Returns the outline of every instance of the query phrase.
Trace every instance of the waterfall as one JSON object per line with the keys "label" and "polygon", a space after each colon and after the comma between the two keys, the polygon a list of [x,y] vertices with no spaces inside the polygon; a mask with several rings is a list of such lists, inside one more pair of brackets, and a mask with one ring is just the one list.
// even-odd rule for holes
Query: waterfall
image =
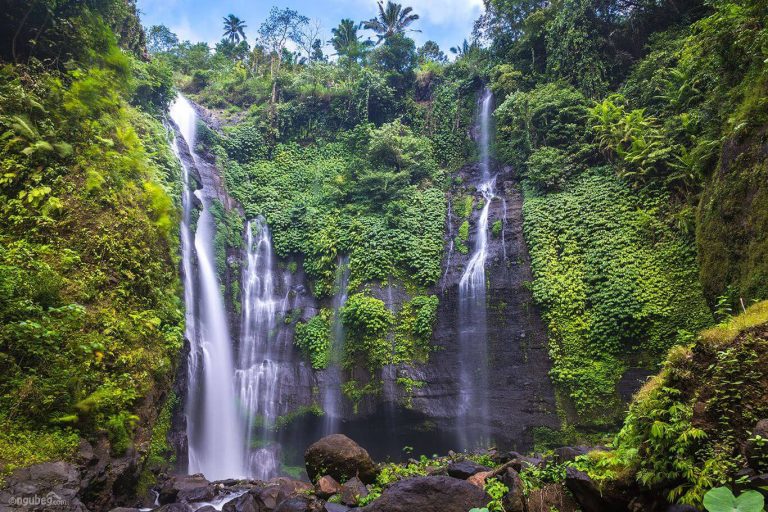
{"label": "waterfall", "polygon": [[[236,379],[239,396],[246,415],[246,463],[249,474],[260,479],[267,479],[278,475],[279,469],[279,446],[274,437],[274,425],[280,413],[279,404],[281,380],[289,378],[281,372],[280,355],[281,348],[278,344],[276,329],[279,301],[276,295],[272,244],[269,229],[263,217],[246,224],[247,264],[243,274],[242,295],[242,316],[239,359]],[[286,310],[282,304],[281,311]]]}
{"label": "waterfall", "polygon": [[334,315],[332,321],[332,338],[331,355],[328,367],[325,372],[325,380],[323,392],[323,408],[325,420],[324,425],[324,435],[338,433],[340,416],[342,412],[341,379],[341,362],[343,355],[345,332],[340,312],[346,303],[348,296],[349,266],[349,257],[345,255],[339,258],[335,286],[335,293],[333,301]]}
{"label": "waterfall", "polygon": [[191,103],[180,95],[170,109],[170,114],[189,150],[191,160],[183,156],[181,141],[174,140],[174,149],[182,166],[183,180],[181,235],[186,315],[186,337],[191,345],[188,363],[187,431],[189,446],[188,472],[202,473],[210,480],[246,475],[243,460],[244,431],[237,412],[235,389],[232,377],[234,373],[232,347],[226,311],[216,270],[213,242],[216,228],[214,219],[209,209],[209,202],[215,191],[207,190],[205,186],[194,193],[203,203],[194,237],[191,230],[193,203],[190,178],[190,167],[196,167],[194,148],[197,117]]}
{"label": "waterfall", "polygon": [[[459,347],[461,392],[458,407],[458,426],[460,449],[472,448],[470,438],[476,443],[487,441],[487,421],[489,417],[488,402],[486,394],[489,386],[486,287],[485,265],[488,251],[489,225],[489,216],[491,204],[495,196],[496,176],[491,176],[490,161],[490,121],[493,98],[492,93],[486,87],[480,100],[477,122],[479,131],[480,166],[482,173],[482,179],[478,187],[484,202],[478,220],[473,252],[459,283]],[[468,431],[470,424],[481,426],[479,431],[473,434]]]}

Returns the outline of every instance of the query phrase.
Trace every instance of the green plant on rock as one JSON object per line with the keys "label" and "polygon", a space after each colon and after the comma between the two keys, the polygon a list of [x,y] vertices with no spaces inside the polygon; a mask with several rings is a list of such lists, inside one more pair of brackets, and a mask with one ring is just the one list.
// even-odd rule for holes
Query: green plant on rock
{"label": "green plant on rock", "polygon": [[330,361],[331,343],[331,321],[332,311],[328,309],[322,309],[319,314],[313,317],[306,322],[300,322],[296,324],[295,337],[295,343],[309,359],[314,369],[322,369],[326,368]]}
{"label": "green plant on rock", "polygon": [[484,488],[485,492],[492,500],[487,504],[486,509],[490,512],[504,512],[503,499],[509,491],[509,488],[496,478],[490,478],[485,481]]}
{"label": "green plant on rock", "polygon": [[346,337],[345,350],[345,364],[350,365],[357,359],[372,372],[386,365],[391,358],[392,344],[385,338],[394,321],[394,317],[381,300],[362,293],[358,293],[350,296],[341,312]]}
{"label": "green plant on rock", "polygon": [[494,238],[498,238],[501,234],[503,229],[503,222],[501,219],[497,219],[492,225],[491,230],[492,235]]}

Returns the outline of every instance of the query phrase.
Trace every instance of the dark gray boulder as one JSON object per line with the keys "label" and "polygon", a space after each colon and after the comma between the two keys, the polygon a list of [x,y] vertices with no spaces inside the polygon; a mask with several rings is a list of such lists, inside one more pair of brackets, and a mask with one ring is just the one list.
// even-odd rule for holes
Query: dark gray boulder
{"label": "dark gray boulder", "polygon": [[325,437],[311,445],[306,451],[304,456],[307,472],[312,481],[316,481],[321,476],[328,474],[338,481],[342,482],[356,476],[365,483],[373,483],[377,474],[377,469],[368,452],[348,437],[340,434],[334,434]]}
{"label": "dark gray boulder", "polygon": [[485,492],[476,486],[466,481],[451,477],[439,476],[428,476],[405,479],[395,483],[385,489],[382,496],[360,510],[368,512],[466,512],[473,508],[482,508],[488,503],[489,499]]}
{"label": "dark gray boulder", "polygon": [[554,458],[556,462],[561,463],[572,461],[578,456],[585,455],[595,448],[584,446],[565,446],[554,449]]}
{"label": "dark gray boulder", "polygon": [[355,477],[345,482],[341,487],[340,494],[342,503],[349,506],[356,506],[360,499],[368,495],[368,490],[363,482],[359,478]]}
{"label": "dark gray boulder", "polygon": [[28,512],[63,510],[70,512],[86,512],[87,509],[78,496],[82,483],[79,470],[76,466],[62,461],[37,464],[16,470],[6,478],[3,487],[0,491],[0,503],[10,511],[21,510]]}
{"label": "dark gray boulder", "polygon": [[576,501],[584,512],[623,512],[627,511],[631,497],[629,497],[621,487],[619,483],[613,482],[601,489],[591,479],[587,474],[569,466],[566,471],[565,485],[571,493]]}
{"label": "dark gray boulder", "polygon": [[201,474],[193,475],[180,475],[174,476],[163,483],[159,492],[158,500],[161,505],[178,502],[189,502],[210,501],[216,494],[215,487]]}
{"label": "dark gray boulder", "polygon": [[267,507],[260,497],[253,492],[249,491],[241,496],[226,503],[221,510],[224,512],[271,512],[274,508]]}
{"label": "dark gray boulder", "polygon": [[333,503],[326,502],[324,505],[326,512],[349,512],[351,509],[345,505]]}
{"label": "dark gray boulder", "polygon": [[511,467],[507,467],[505,470],[495,477],[509,489],[508,493],[504,496],[502,502],[505,512],[525,512],[525,502],[524,485],[518,473]]}
{"label": "dark gray boulder", "polygon": [[480,472],[485,472],[491,470],[488,467],[481,465],[470,460],[462,460],[464,461],[455,462],[447,466],[447,474],[452,477],[464,480]]}
{"label": "dark gray boulder", "polygon": [[324,512],[325,508],[323,503],[307,496],[294,496],[282,502],[273,512]]}

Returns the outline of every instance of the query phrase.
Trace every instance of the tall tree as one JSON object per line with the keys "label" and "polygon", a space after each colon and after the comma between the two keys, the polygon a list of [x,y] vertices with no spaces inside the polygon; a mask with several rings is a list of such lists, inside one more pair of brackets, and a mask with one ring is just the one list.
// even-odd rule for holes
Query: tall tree
{"label": "tall tree", "polygon": [[232,43],[238,43],[241,39],[246,41],[244,30],[247,26],[243,20],[240,20],[237,16],[230,14],[226,17],[224,17],[224,30],[223,37],[227,38]]}
{"label": "tall tree", "polygon": [[319,51],[319,60],[322,60],[322,41],[321,36],[323,29],[321,22],[316,19],[301,26],[298,31],[298,39],[297,44],[303,55],[303,60],[311,62],[317,60],[318,56],[317,48]]}
{"label": "tall tree", "polygon": [[342,19],[338,27],[331,30],[332,34],[332,38],[329,42],[333,47],[339,57],[345,57],[352,61],[361,61],[368,50],[373,44],[371,40],[361,41],[357,32],[361,24],[357,24],[350,19]]}
{"label": "tall tree", "polygon": [[379,44],[383,40],[387,39],[396,34],[403,34],[408,30],[418,32],[418,30],[408,29],[408,26],[420,18],[418,14],[412,14],[413,9],[410,7],[403,8],[402,5],[388,0],[385,6],[382,0],[378,1],[378,16],[367,21],[362,25],[367,29],[373,30],[377,35]]}
{"label": "tall tree", "polygon": [[597,98],[606,93],[606,41],[600,30],[600,23],[594,9],[594,0],[564,0],[561,7],[547,29],[547,75],[553,80],[562,79],[579,89],[588,97]]}
{"label": "tall tree", "polygon": [[154,54],[168,52],[177,47],[179,43],[179,40],[176,34],[171,31],[166,25],[152,25],[147,31],[147,48],[150,53]]}
{"label": "tall tree", "polygon": [[228,39],[230,43],[239,43],[241,38],[245,42],[245,27],[247,27],[244,21],[233,14],[228,14],[224,19],[224,34],[221,35]]}
{"label": "tall tree", "polygon": [[277,102],[277,75],[280,69],[283,53],[286,43],[290,40],[299,45],[302,38],[302,31],[309,23],[309,18],[300,14],[295,10],[288,8],[280,9],[273,6],[268,17],[259,28],[259,33],[261,40],[270,52],[272,61],[271,74],[273,83],[272,92],[272,105]]}
{"label": "tall tree", "polygon": [[443,63],[447,61],[447,58],[439,46],[435,41],[429,40],[417,50],[417,55],[420,62],[432,61],[434,62]]}
{"label": "tall tree", "polygon": [[476,40],[470,43],[465,38],[462,43],[456,46],[449,49],[451,53],[455,54],[459,57],[467,55],[472,52],[480,48]]}

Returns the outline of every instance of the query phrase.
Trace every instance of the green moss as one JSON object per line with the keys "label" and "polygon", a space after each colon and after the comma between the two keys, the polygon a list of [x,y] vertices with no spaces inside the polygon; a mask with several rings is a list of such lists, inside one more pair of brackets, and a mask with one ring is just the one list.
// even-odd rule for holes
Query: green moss
{"label": "green moss", "polygon": [[367,396],[381,394],[382,382],[379,380],[374,380],[362,385],[354,380],[350,380],[342,384],[342,393],[349,399],[353,406],[353,414],[357,414],[359,403]]}
{"label": "green moss", "polygon": [[697,211],[696,236],[701,267],[700,275],[707,297],[712,303],[731,286],[735,296],[743,298],[747,303],[768,297],[768,239],[762,235],[768,231],[768,187],[764,186],[768,177],[768,165],[762,153],[762,134],[756,134],[741,143],[731,139],[727,144],[727,156],[723,156],[718,170],[714,174],[705,188]]}
{"label": "green moss", "polygon": [[[696,331],[712,322],[696,277],[694,250],[658,217],[658,207],[665,201],[663,196],[637,195],[608,168],[591,170],[571,183],[563,192],[539,195],[529,187],[525,188],[524,229],[530,248],[534,280],[532,287],[535,300],[543,307],[543,315],[550,332],[550,353],[553,360],[552,378],[573,404],[582,421],[609,421],[618,410],[618,398],[615,387],[623,372],[629,354],[652,361],[660,359],[668,348],[678,342],[678,330]],[[613,411],[607,418],[596,411]]]}
{"label": "green moss", "polygon": [[[0,212],[7,221],[0,228],[0,286],[4,300],[0,310],[0,360],[4,370],[0,380],[0,412],[13,415],[4,438],[17,445],[1,457],[11,463],[6,468],[68,456],[77,436],[88,437],[102,430],[108,433],[115,455],[130,448],[139,419],[135,414],[139,403],[155,389],[169,385],[182,341],[183,319],[177,261],[177,212],[169,194],[178,192],[179,167],[169,145],[169,137],[159,121],[129,105],[128,75],[131,71],[131,59],[116,48],[109,32],[107,39],[86,66],[73,62],[69,73],[5,65],[0,71],[0,102],[4,104],[0,125],[3,140],[20,139],[4,148],[1,159],[6,173],[0,183]],[[50,144],[56,150],[39,153],[34,141]],[[33,443],[25,440],[32,435],[38,440]]]}
{"label": "green moss", "polygon": [[754,465],[761,471],[767,467],[764,454],[747,461],[743,448],[755,423],[768,414],[768,405],[762,386],[768,381],[766,323],[767,302],[762,302],[748,309],[745,314],[735,317],[717,328],[705,331],[696,343],[688,347],[676,347],[669,352],[661,373],[649,381],[635,397],[622,430],[616,438],[614,452],[590,454],[584,465],[596,479],[635,478],[642,486],[666,493],[667,500],[700,507],[703,496],[708,489],[720,485],[731,485],[747,464]]}
{"label": "green moss", "polygon": [[500,219],[495,221],[492,225],[491,229],[492,235],[493,237],[497,238],[500,236],[503,229],[503,221]]}
{"label": "green moss", "polygon": [[319,314],[313,317],[308,321],[304,323],[299,322],[296,326],[295,339],[295,343],[310,360],[314,369],[322,369],[326,368],[330,361],[331,341],[331,325],[330,321],[332,314],[331,310],[327,309],[322,309]]}
{"label": "green moss", "polygon": [[324,413],[321,407],[315,404],[307,406],[301,406],[294,410],[286,414],[280,416],[275,420],[274,429],[278,431],[288,426],[295,421],[310,415],[318,416],[322,416]]}

